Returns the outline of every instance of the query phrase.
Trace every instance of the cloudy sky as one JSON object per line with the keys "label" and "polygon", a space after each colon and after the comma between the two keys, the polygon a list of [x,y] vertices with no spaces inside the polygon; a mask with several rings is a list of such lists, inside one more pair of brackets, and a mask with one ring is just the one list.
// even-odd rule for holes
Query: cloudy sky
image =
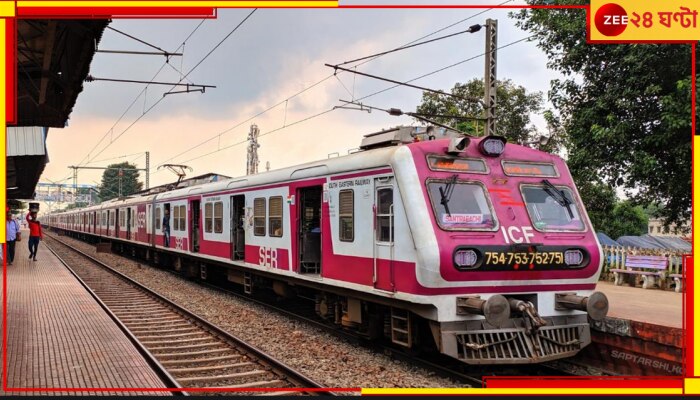
{"label": "cloudy sky", "polygon": [[[260,170],[264,172],[267,161],[273,169],[326,158],[332,153],[344,154],[359,145],[363,135],[393,126],[414,123],[410,117],[395,117],[378,111],[366,112],[332,108],[342,100],[360,99],[367,105],[413,111],[420,102],[421,90],[399,87],[373,94],[395,85],[347,73],[334,74],[324,63],[335,64],[402,46],[432,33],[427,39],[462,31],[489,18],[498,20],[498,46],[502,46],[527,37],[527,33],[517,28],[505,9],[257,9],[228,39],[222,40],[251,13],[252,9],[220,9],[215,20],[114,20],[109,26],[168,51],[185,53],[183,57],[173,57],[167,65],[163,56],[96,53],[89,72],[96,78],[192,83],[217,86],[202,93],[185,93],[162,96],[171,86],[102,82],[85,83],[65,129],[50,129],[47,143],[50,159],[40,182],[71,183],[69,165],[105,166],[113,162],[132,161],[143,169],[146,150],[151,156],[151,187],[177,179],[171,172],[156,167],[166,162],[190,165],[193,170],[188,177],[213,172],[231,176],[245,175],[246,157],[245,141],[252,122],[260,128]],[[484,76],[484,29],[474,34],[465,34],[380,57],[359,66],[357,70],[403,82],[464,60],[472,59],[412,83],[446,91],[456,83]],[[546,67],[547,57],[531,42],[522,41],[498,51],[498,78],[508,78],[532,91],[548,92],[550,80],[560,76]],[[153,51],[147,46],[107,28],[99,45],[100,50]],[[96,184],[101,180],[102,171],[80,170],[79,184]],[[533,121],[544,131],[543,119],[533,115]]]}

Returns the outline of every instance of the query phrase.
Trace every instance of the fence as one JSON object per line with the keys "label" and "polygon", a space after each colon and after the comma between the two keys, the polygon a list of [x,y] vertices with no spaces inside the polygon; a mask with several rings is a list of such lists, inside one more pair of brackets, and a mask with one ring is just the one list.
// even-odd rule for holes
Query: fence
{"label": "fence", "polygon": [[602,247],[604,256],[603,261],[604,261],[603,270],[600,277],[601,280],[613,281],[613,275],[609,269],[624,269],[625,261],[627,255],[644,255],[665,256],[669,261],[668,274],[683,274],[683,255],[688,253],[682,250],[662,249],[646,249],[634,247],[625,247],[604,245]]}

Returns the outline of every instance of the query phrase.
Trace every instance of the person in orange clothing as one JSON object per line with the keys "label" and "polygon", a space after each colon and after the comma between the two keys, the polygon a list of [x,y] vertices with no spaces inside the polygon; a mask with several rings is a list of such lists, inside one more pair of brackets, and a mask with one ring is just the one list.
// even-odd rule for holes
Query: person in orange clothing
{"label": "person in orange clothing", "polygon": [[27,221],[29,226],[30,232],[28,243],[30,254],[29,258],[37,261],[36,255],[38,249],[39,241],[43,239],[42,231],[40,222],[38,220],[36,212],[30,212],[27,216]]}

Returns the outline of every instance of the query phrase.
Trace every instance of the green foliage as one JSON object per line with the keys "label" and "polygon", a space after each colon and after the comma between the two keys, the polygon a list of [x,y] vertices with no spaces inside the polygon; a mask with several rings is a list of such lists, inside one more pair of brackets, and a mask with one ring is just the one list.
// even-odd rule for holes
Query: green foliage
{"label": "green foliage", "polygon": [[613,211],[618,200],[612,187],[603,183],[590,183],[576,186],[583,201],[588,215],[595,230],[610,235],[607,228],[613,219]]}
{"label": "green foliage", "polygon": [[633,205],[630,201],[622,201],[617,204],[613,210],[611,219],[603,231],[612,238],[616,239],[622,236],[639,236],[647,233],[648,229],[648,218],[642,207]]}
{"label": "green foliage", "polygon": [[[586,15],[583,9],[529,9],[511,13],[521,28],[533,34],[539,46],[549,57],[548,67],[565,74],[565,79],[552,81],[549,97],[561,116],[566,116],[561,123],[566,132],[569,167],[577,182],[605,182],[610,185],[624,188],[634,204],[658,203],[665,206],[658,211],[667,224],[682,222],[689,219],[691,206],[691,133],[690,102],[691,49],[689,45],[632,44],[617,45],[605,44],[591,45],[586,43]],[[574,1],[562,1],[557,4],[587,4],[586,0]],[[528,0],[529,4],[541,4],[542,0]]]}
{"label": "green foliage", "polygon": [[[484,107],[473,99],[483,99],[484,91],[484,79],[473,79],[466,83],[458,83],[451,89],[451,93],[460,97],[462,99],[424,91],[421,104],[417,108],[416,113],[448,116],[446,117],[427,117],[430,119],[440,123],[449,125],[469,134],[483,134],[483,121],[467,121],[450,118],[454,116],[480,118],[484,118]],[[532,140],[536,133],[536,127],[531,123],[530,114],[542,112],[543,96],[541,92],[528,93],[524,87],[514,84],[510,79],[497,81],[497,128],[497,133],[507,138],[510,143],[524,143]]]}
{"label": "green foliage", "polygon": [[[104,201],[118,197],[120,192],[122,196],[127,196],[138,191],[142,190],[143,184],[138,181],[139,175],[139,171],[135,171],[136,165],[126,162],[109,165],[107,170],[104,171],[99,192],[100,200]],[[122,168],[121,187],[121,191],[120,189],[119,169]]]}

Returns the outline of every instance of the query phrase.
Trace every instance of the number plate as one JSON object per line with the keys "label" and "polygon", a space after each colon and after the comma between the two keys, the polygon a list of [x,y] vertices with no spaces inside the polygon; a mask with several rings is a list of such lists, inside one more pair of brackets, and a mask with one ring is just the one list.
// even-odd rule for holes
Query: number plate
{"label": "number plate", "polygon": [[542,269],[549,269],[564,266],[564,253],[560,251],[513,252],[512,251],[484,251],[484,266],[488,269],[503,269],[501,267],[510,267],[508,269],[516,270],[521,269],[525,270]]}
{"label": "number plate", "polygon": [[[527,245],[523,245],[523,249],[516,246],[481,246],[477,248],[464,246],[458,248],[474,248],[479,254],[479,266],[475,268],[463,269],[465,271],[477,272],[498,271],[537,271],[578,269],[587,266],[590,261],[590,257],[587,251],[580,247],[556,246],[537,246],[535,251],[528,251]],[[571,249],[580,250],[583,254],[583,261],[580,265],[574,266],[568,266],[565,262],[565,252]]]}

